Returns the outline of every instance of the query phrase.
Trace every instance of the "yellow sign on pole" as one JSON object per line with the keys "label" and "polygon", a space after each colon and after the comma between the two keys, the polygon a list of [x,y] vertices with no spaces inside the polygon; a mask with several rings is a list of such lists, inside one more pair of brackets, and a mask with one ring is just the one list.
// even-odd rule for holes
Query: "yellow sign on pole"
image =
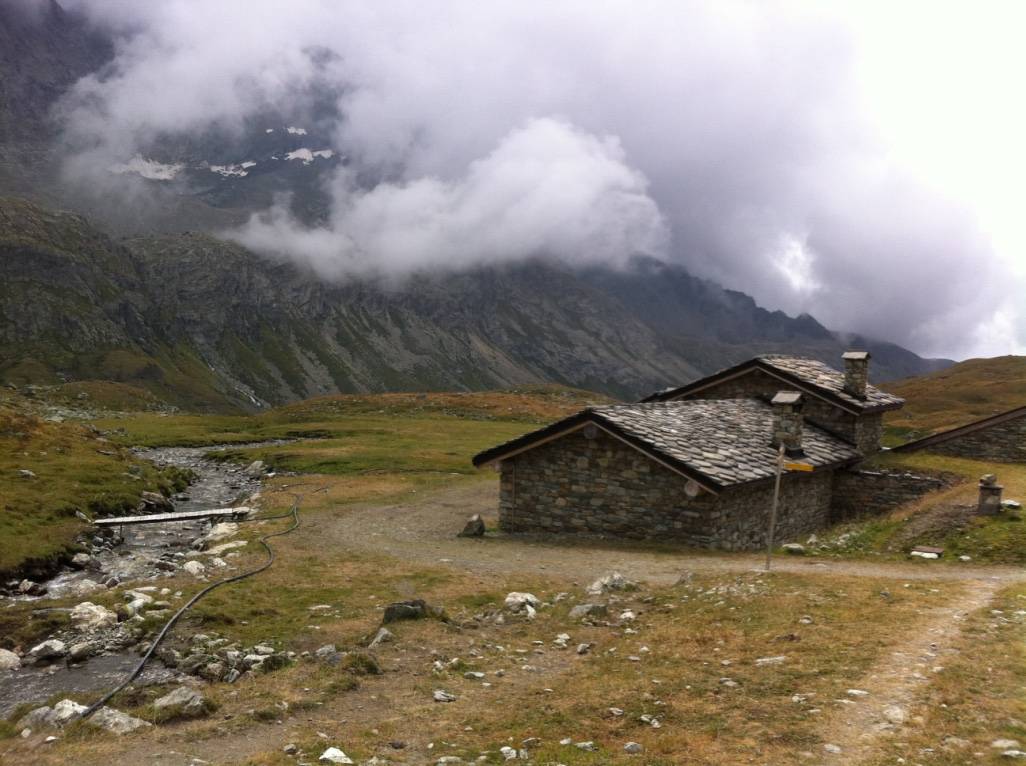
{"label": "yellow sign on pole", "polygon": [[815,469],[813,466],[807,463],[793,462],[787,462],[783,464],[786,470],[793,471],[811,472]]}

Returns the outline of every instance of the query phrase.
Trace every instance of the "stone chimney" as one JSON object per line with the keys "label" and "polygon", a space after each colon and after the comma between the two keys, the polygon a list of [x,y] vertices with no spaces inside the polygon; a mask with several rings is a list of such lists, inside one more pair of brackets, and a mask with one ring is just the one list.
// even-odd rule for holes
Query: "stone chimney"
{"label": "stone chimney", "polygon": [[803,399],[800,393],[792,391],[779,391],[771,401],[773,409],[773,427],[772,446],[778,449],[782,443],[785,448],[785,455],[792,457],[799,457],[805,454],[802,447],[803,423],[803,417],[802,413]]}
{"label": "stone chimney", "polygon": [[869,352],[863,351],[847,351],[842,356],[845,365],[844,378],[844,391],[849,394],[859,399],[865,399],[868,382]]}

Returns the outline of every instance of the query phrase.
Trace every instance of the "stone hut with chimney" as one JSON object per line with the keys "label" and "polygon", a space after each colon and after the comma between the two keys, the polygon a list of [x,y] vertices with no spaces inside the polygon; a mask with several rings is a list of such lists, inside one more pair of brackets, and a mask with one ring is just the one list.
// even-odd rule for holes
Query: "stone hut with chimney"
{"label": "stone hut with chimney", "polygon": [[859,462],[879,449],[882,413],[902,406],[903,400],[868,385],[868,352],[847,352],[843,374],[816,360],[784,356],[761,356],[685,386],[661,392],[636,403],[591,408],[474,456],[475,466],[495,465],[500,472],[499,528],[509,532],[585,533],[641,539],[675,540],[688,545],[735,550],[753,549],[765,544],[777,463],[782,446],[787,460],[807,467],[786,472],[782,480],[777,530],[782,541],[826,527],[833,517],[837,492],[852,493]]}

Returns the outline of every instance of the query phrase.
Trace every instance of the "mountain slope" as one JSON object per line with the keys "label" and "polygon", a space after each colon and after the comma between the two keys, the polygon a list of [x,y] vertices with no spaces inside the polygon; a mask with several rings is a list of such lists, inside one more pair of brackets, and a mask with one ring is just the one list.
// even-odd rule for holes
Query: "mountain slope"
{"label": "mountain slope", "polygon": [[[256,407],[327,393],[399,390],[468,390],[556,382],[628,398],[687,381],[762,351],[806,353],[836,363],[844,346],[814,319],[764,311],[747,297],[695,279],[679,268],[645,262],[632,271],[575,271],[543,261],[456,273],[433,272],[394,285],[369,282],[325,283],[291,264],[271,262],[235,245],[201,234],[180,234],[115,241],[79,215],[53,212],[18,198],[0,198],[0,379],[17,383],[103,378],[138,385],[171,402],[191,408]],[[932,363],[905,352],[925,372]],[[890,370],[883,364],[874,377],[885,380]]]}
{"label": "mountain slope", "polygon": [[923,376],[895,381],[885,388],[907,399],[906,407],[888,417],[888,425],[894,429],[900,429],[911,439],[951,428],[1018,407],[1026,405],[1026,356],[1004,356],[992,358],[971,359]]}

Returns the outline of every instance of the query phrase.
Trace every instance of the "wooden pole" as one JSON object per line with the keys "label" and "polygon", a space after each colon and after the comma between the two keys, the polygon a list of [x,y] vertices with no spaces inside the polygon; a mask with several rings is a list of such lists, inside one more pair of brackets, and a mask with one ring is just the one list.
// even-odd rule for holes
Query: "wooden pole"
{"label": "wooden pole", "polygon": [[771,560],[774,542],[775,529],[777,518],[781,481],[783,470],[785,451],[785,447],[782,442],[779,449],[777,463],[774,492],[769,523],[765,568],[768,573],[771,568]]}

